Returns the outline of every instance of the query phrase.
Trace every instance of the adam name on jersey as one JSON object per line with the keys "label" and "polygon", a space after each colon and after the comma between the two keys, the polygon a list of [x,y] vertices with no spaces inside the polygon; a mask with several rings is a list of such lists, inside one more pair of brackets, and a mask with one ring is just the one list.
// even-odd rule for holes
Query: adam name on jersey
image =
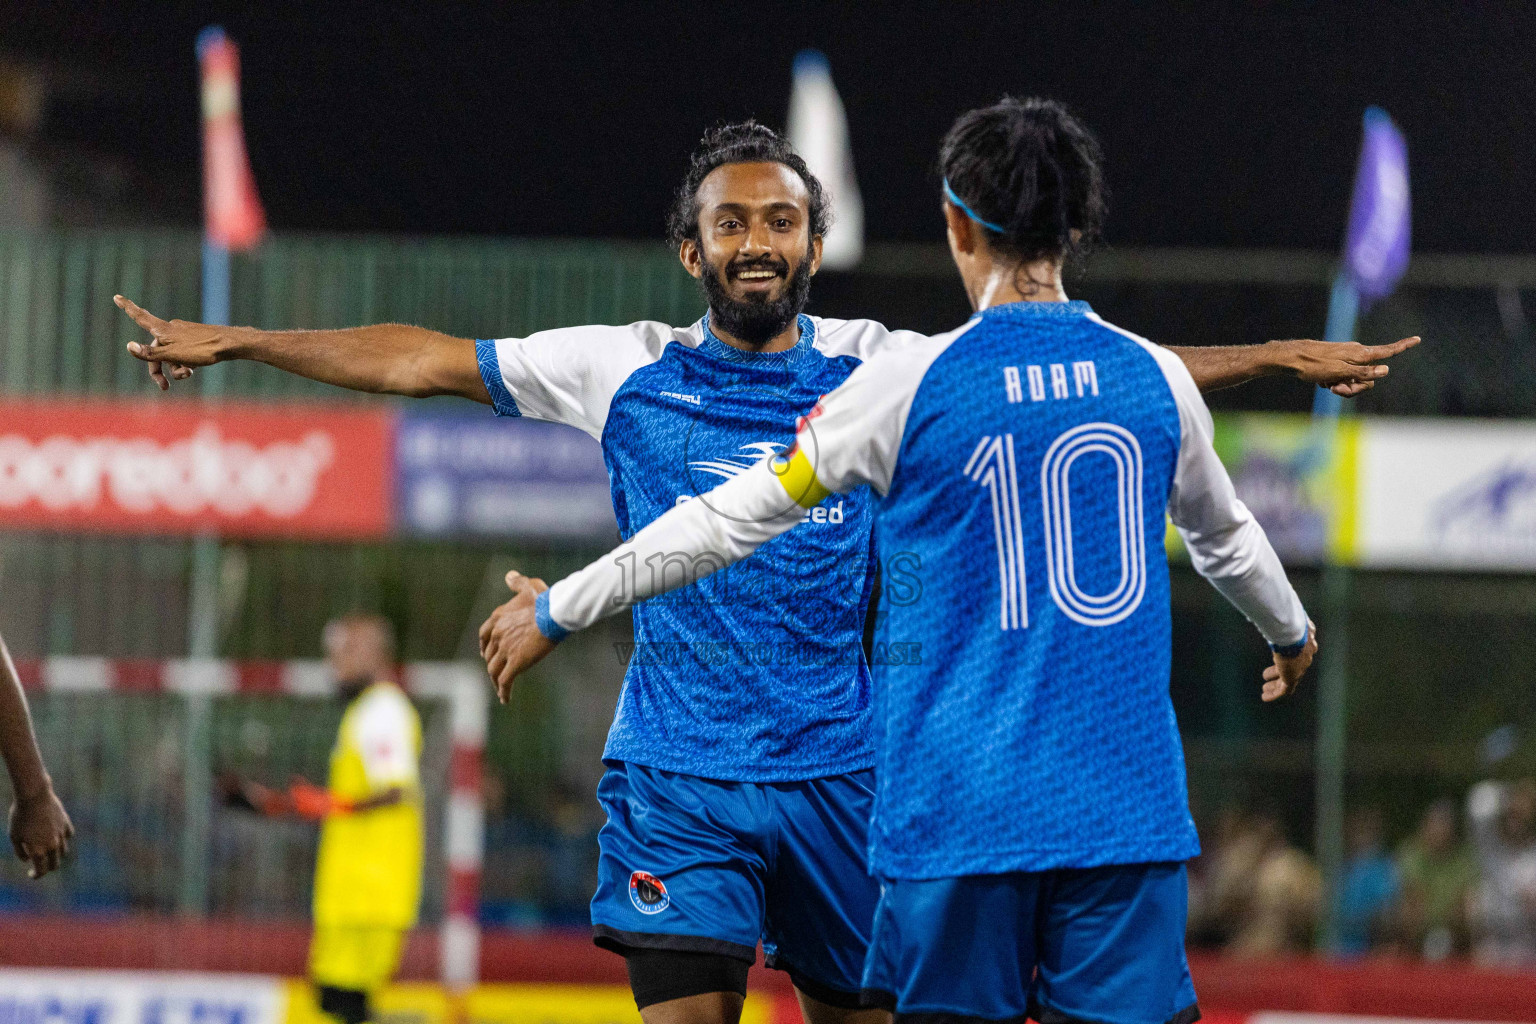
{"label": "adam name on jersey", "polygon": [[[1080,398],[1099,395],[1099,385],[1094,361],[1086,360],[1071,363],[1071,385],[1069,381],[1067,364],[1026,365],[1022,377],[1019,366],[1004,366],[1003,371],[1005,389],[1009,403],[1023,403],[1025,396],[1025,381],[1027,381],[1029,400],[1033,402],[1046,401],[1048,397],[1057,400],[1073,397]],[[1050,383],[1048,396],[1046,380],[1048,375]]]}

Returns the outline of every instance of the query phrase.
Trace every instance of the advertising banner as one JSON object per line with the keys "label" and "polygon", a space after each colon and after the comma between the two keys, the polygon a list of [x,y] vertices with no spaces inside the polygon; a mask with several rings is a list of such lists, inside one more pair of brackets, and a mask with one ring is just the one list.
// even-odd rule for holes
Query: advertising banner
{"label": "advertising banner", "polygon": [[442,410],[413,405],[402,410],[396,436],[399,524],[404,531],[422,536],[499,536],[617,540],[606,468],[598,442],[572,427],[530,420],[496,418],[484,409]]}
{"label": "advertising banner", "polygon": [[1237,492],[1265,530],[1281,559],[1294,564],[1320,564],[1324,559],[1347,560],[1352,549],[1354,481],[1358,444],[1358,420],[1315,420],[1309,417],[1277,415],[1238,415],[1217,419],[1214,446],[1231,476]]}
{"label": "advertising banner", "polygon": [[[467,1018],[477,1024],[640,1024],[640,1015],[635,1006],[634,998],[627,986],[504,984],[478,986],[467,995],[465,1008]],[[777,996],[750,990],[741,1013],[740,1024],[782,1024],[802,1019],[793,996]]]}
{"label": "advertising banner", "polygon": [[74,1024],[285,1024],[287,1003],[285,984],[281,979],[246,975],[66,970],[30,970],[0,969],[0,1022],[70,1022]]}
{"label": "advertising banner", "polygon": [[[601,543],[617,540],[608,479],[598,442],[570,427],[427,403],[382,407],[287,403],[143,401],[73,398],[0,400],[0,528],[57,532],[184,535],[211,532],[234,538],[372,540],[396,533],[435,538],[504,538]],[[1214,443],[1237,488],[1287,563],[1414,569],[1536,571],[1536,422],[1397,418],[1321,420],[1302,415],[1243,414],[1216,416]],[[1181,555],[1177,534],[1169,528],[1169,551]]]}
{"label": "advertising banner", "polygon": [[1536,570],[1536,423],[1509,421],[1381,419],[1361,423],[1357,525],[1358,565],[1388,568]]}
{"label": "advertising banner", "polygon": [[[1238,495],[1256,516],[1283,561],[1295,565],[1321,565],[1325,559],[1347,562],[1353,557],[1355,480],[1360,423],[1354,420],[1315,420],[1311,417],[1280,414],[1241,414],[1215,417],[1214,445],[1231,478]],[[1179,537],[1170,525],[1168,536],[1170,554],[1184,555]]]}
{"label": "advertising banner", "polygon": [[[1215,444],[1239,495],[1255,514],[1281,556],[1288,564],[1333,564],[1386,569],[1536,571],[1536,422],[1390,418],[1320,421],[1306,416],[1236,415],[1216,418]],[[1170,551],[1179,552],[1177,537],[1170,528]]]}
{"label": "advertising banner", "polygon": [[228,536],[276,536],[359,540],[383,535],[390,525],[390,414],[386,411],[291,404],[147,402],[71,399],[0,402],[0,527],[82,532],[183,534],[210,530]]}

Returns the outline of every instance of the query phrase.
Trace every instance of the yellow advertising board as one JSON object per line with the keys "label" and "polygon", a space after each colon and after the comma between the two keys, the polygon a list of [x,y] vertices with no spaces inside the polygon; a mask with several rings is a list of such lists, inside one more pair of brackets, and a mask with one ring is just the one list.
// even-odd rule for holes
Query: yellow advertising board
{"label": "yellow advertising board", "polygon": [[[375,995],[374,1002],[379,1024],[640,1024],[641,1019],[628,986],[616,985],[498,984],[477,985],[456,1001],[438,984],[425,983],[391,985]],[[305,981],[288,981],[286,1024],[334,1024],[333,1020],[320,1012],[312,989]],[[742,1024],[770,1024],[775,996],[750,992],[743,1009]]]}
{"label": "yellow advertising board", "polygon": [[[1361,423],[1354,419],[1317,420],[1305,415],[1271,414],[1228,414],[1215,417],[1214,447],[1232,479],[1236,491],[1265,530],[1276,551],[1287,564],[1354,564],[1358,558],[1359,542],[1357,524]],[[1168,552],[1181,557],[1186,553],[1171,523],[1167,532]]]}

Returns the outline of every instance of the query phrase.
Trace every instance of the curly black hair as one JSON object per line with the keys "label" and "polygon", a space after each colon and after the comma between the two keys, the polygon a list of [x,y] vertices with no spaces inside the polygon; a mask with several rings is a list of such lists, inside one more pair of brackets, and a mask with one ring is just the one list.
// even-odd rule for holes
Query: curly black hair
{"label": "curly black hair", "polygon": [[770,128],[751,119],[743,122],[717,125],[705,133],[691,157],[687,173],[676,193],[667,217],[668,243],[675,248],[688,239],[699,241],[699,209],[696,192],[706,176],[720,166],[733,163],[772,162],[783,164],[800,176],[809,194],[811,235],[824,235],[831,224],[831,207],[827,191],[786,139]]}
{"label": "curly black hair", "polygon": [[977,215],[1005,230],[986,229],[989,243],[1024,262],[1045,258],[1075,259],[1083,256],[1100,237],[1106,209],[1101,146],[1091,131],[1059,102],[1045,99],[1005,97],[996,104],[966,112],[959,117],[944,138],[939,157],[940,171],[954,193]]}

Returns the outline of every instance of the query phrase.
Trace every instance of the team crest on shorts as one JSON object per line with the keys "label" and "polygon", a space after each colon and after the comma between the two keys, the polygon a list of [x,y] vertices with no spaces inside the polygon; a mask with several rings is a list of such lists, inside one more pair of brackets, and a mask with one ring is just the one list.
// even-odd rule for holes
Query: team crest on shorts
{"label": "team crest on shorts", "polygon": [[649,915],[659,913],[670,905],[670,897],[663,882],[652,874],[642,871],[634,871],[631,875],[629,883],[629,894],[632,904],[643,914]]}

